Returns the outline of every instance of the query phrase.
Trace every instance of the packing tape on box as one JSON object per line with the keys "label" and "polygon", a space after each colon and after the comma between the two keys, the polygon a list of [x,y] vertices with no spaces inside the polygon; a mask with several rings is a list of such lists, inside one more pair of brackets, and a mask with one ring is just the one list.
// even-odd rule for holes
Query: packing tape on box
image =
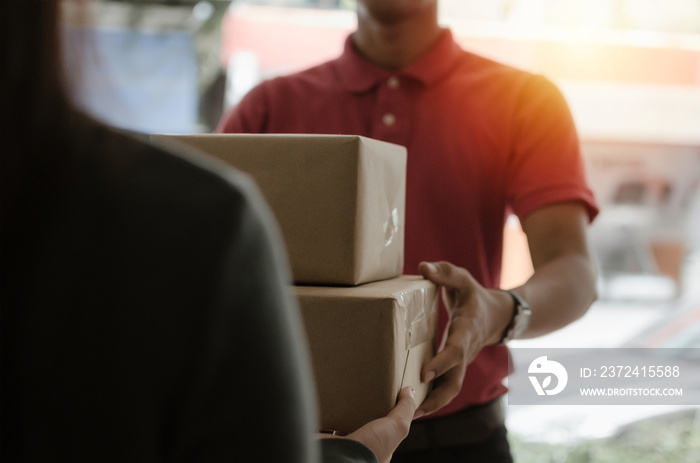
{"label": "packing tape on box", "polygon": [[437,310],[437,305],[439,290],[429,291],[429,288],[421,288],[419,290],[403,292],[399,295],[398,301],[406,328],[406,338],[405,349],[408,351],[411,347],[416,346],[433,339],[436,328],[435,323],[436,317],[433,316]]}
{"label": "packing tape on box", "polygon": [[384,231],[385,241],[384,246],[387,247],[391,244],[396,236],[399,232],[400,228],[399,213],[397,208],[392,208],[388,220],[385,221],[383,225]]}

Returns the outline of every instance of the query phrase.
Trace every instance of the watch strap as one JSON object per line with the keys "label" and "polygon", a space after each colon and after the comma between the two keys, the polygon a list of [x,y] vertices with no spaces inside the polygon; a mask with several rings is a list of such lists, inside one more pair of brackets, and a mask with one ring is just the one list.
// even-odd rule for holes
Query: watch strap
{"label": "watch strap", "polygon": [[510,322],[504,331],[503,335],[498,344],[503,344],[522,335],[528,327],[531,313],[531,309],[529,305],[516,291],[511,289],[512,290],[503,290],[512,296],[513,302],[513,315]]}

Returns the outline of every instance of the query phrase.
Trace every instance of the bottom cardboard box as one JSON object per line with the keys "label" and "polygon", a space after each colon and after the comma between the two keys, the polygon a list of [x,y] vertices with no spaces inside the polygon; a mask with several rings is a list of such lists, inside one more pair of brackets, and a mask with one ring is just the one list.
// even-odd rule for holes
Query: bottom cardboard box
{"label": "bottom cardboard box", "polygon": [[400,388],[411,385],[416,389],[416,403],[421,404],[429,390],[429,385],[420,382],[420,369],[434,354],[434,345],[437,323],[437,290],[435,285],[419,276],[402,276],[392,279],[351,287],[294,286],[294,290],[301,309],[312,359],[319,404],[321,429],[345,434],[353,431],[369,421],[386,415],[394,407]]}

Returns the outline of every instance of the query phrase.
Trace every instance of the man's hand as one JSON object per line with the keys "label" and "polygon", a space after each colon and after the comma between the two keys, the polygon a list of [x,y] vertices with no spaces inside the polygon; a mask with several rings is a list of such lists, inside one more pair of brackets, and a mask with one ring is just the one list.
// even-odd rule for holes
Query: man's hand
{"label": "man's hand", "polygon": [[422,380],[426,382],[437,378],[436,386],[416,412],[414,418],[436,411],[449,403],[460,391],[467,367],[474,359],[484,346],[498,342],[512,317],[513,300],[507,293],[497,290],[487,290],[476,281],[468,271],[447,262],[430,263],[424,262],[419,265],[419,271],[424,277],[441,286],[443,302],[447,309],[450,317],[448,334],[444,347],[422,370]]}
{"label": "man's hand", "polygon": [[[533,309],[529,328],[523,337],[532,337],[546,334],[565,326],[583,315],[595,299],[596,272],[588,247],[586,236],[588,213],[582,205],[576,202],[565,202],[544,207],[530,213],[523,223],[523,229],[527,235],[534,273],[527,282],[516,288]],[[449,403],[459,393],[468,366],[484,346],[498,343],[513,316],[513,299],[506,292],[495,289],[486,289],[477,282],[468,271],[446,262],[432,263],[422,262],[418,271],[426,278],[442,286],[443,300],[450,314],[449,329],[444,348],[422,369],[422,380],[426,382],[437,377],[437,386],[416,412],[416,417],[436,411]]]}

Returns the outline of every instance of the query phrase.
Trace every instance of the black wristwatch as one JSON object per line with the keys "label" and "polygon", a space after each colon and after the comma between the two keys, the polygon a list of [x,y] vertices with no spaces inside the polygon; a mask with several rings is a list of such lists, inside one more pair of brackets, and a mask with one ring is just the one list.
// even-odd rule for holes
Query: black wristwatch
{"label": "black wristwatch", "polygon": [[514,301],[513,318],[505,330],[502,338],[498,344],[503,344],[513,339],[516,339],[523,335],[529,326],[531,315],[531,309],[529,305],[518,293],[513,290],[505,290],[510,294]]}

